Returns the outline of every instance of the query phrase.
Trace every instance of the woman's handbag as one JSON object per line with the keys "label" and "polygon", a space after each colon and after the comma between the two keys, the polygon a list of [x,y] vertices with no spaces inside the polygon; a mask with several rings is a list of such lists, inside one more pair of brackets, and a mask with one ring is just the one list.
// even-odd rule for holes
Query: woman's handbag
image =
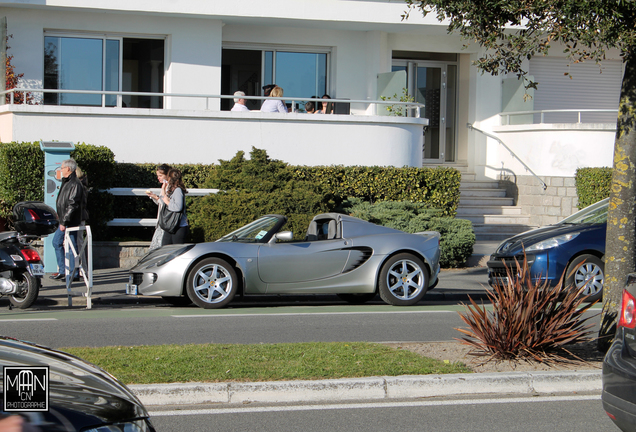
{"label": "woman's handbag", "polygon": [[168,210],[167,205],[163,205],[161,211],[159,215],[159,225],[161,229],[170,234],[174,234],[178,230],[182,216],[182,212],[176,212]]}

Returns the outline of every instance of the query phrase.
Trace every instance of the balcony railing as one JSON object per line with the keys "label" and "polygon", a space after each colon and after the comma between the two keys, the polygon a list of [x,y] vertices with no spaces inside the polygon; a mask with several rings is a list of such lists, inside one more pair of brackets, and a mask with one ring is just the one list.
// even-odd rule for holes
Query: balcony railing
{"label": "balcony railing", "polygon": [[[582,123],[582,114],[589,114],[593,113],[600,114],[614,114],[616,118],[618,113],[618,109],[555,109],[553,110],[542,110],[526,111],[504,112],[500,113],[502,126],[510,125],[511,117],[518,116],[532,116],[534,120],[528,124],[537,124],[534,119],[538,117],[538,124],[546,124],[545,117],[546,114],[574,114],[577,120],[576,123]],[[523,125],[527,123],[519,123]],[[589,121],[584,123],[590,123]]]}
{"label": "balcony railing", "polygon": [[[123,107],[122,102],[122,96],[162,97],[168,101],[172,98],[178,98],[201,99],[205,100],[205,110],[210,110],[210,101],[216,99],[233,99],[238,97],[233,95],[220,95],[176,93],[135,92],[115,91],[105,91],[54,89],[38,89],[14,88],[0,93],[0,101],[0,105],[4,105],[5,98],[1,97],[5,95],[9,95],[9,105],[15,105],[15,93],[68,94],[101,95],[101,105],[94,105],[108,108],[113,107]],[[378,114],[380,107],[393,106],[399,106],[404,108],[408,112],[408,116],[419,118],[424,104],[412,102],[405,102],[390,100],[370,100],[313,98],[285,97],[244,96],[240,96],[241,99],[252,100],[280,100],[286,102],[291,102],[292,112],[296,112],[296,102],[300,102],[304,103],[310,101],[315,102],[317,107],[319,102],[331,102],[343,104],[361,104],[373,108],[372,114]],[[116,103],[107,105],[106,100],[107,96],[116,96]],[[62,106],[76,106],[72,104]],[[51,106],[56,106],[56,104],[51,104]]]}

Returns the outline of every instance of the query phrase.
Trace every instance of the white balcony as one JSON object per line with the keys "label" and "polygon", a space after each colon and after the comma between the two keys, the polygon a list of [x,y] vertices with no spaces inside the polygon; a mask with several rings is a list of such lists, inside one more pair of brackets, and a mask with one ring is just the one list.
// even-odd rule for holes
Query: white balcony
{"label": "white balcony", "polygon": [[[296,165],[330,165],[334,164],[372,166],[421,166],[422,154],[423,128],[429,121],[418,117],[394,117],[374,114],[383,101],[334,101],[344,103],[351,103],[353,115],[314,115],[302,113],[231,112],[206,109],[155,109],[42,105],[18,105],[8,104],[0,106],[0,141],[26,142],[59,140],[106,146],[114,152],[116,160],[125,162],[216,163],[220,159],[230,159],[240,150],[249,153],[253,147],[267,150],[269,156]],[[232,96],[159,94],[167,98],[194,98],[217,101],[209,105],[218,106],[218,98]],[[418,115],[420,104],[410,104],[413,112]],[[288,102],[299,101],[292,98],[283,98]],[[119,95],[124,92],[100,92]]]}

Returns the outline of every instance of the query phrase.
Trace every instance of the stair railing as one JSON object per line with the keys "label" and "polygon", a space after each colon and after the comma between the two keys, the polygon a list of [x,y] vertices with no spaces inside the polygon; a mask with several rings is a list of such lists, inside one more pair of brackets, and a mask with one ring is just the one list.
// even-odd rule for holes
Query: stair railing
{"label": "stair railing", "polygon": [[472,130],[476,131],[486,136],[495,140],[499,143],[506,149],[509,151],[510,155],[519,161],[525,169],[529,172],[535,177],[536,177],[543,186],[543,190],[547,190],[547,185],[538,175],[533,172],[531,168],[526,165],[501,139],[495,135],[484,131],[479,129],[475,127],[471,124],[467,122],[467,127]]}

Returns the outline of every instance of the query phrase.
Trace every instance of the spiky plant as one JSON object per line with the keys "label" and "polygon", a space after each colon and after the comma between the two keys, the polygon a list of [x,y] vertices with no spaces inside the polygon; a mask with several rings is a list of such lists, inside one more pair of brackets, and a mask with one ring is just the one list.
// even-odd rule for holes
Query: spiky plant
{"label": "spiky plant", "polygon": [[492,360],[525,360],[552,363],[568,361],[566,354],[572,355],[565,347],[565,345],[589,341],[593,324],[585,323],[591,318],[583,315],[597,302],[581,305],[586,299],[580,295],[582,291],[563,284],[564,277],[555,287],[551,287],[544,281],[531,281],[527,260],[525,256],[522,262],[515,261],[515,266],[506,267],[508,282],[494,285],[492,292],[486,291],[493,309],[490,313],[484,304],[478,305],[471,297],[469,305],[464,304],[467,310],[459,315],[470,329],[456,329],[465,335],[458,341],[476,348],[470,353],[487,357],[484,362]]}

